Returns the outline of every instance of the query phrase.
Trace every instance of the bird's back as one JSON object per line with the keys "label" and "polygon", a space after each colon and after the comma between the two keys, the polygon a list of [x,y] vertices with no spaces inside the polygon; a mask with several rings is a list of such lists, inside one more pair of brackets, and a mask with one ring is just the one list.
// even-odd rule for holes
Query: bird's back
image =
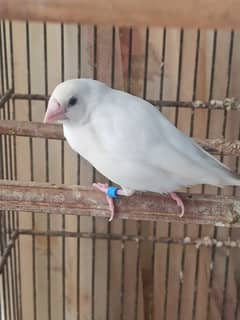
{"label": "bird's back", "polygon": [[[199,147],[193,140],[186,136],[171,124],[155,107],[143,100],[127,93],[109,88],[101,98],[91,114],[89,122],[84,127],[75,128],[75,143],[70,142],[73,148],[89,161],[101,172],[109,178],[122,186],[137,190],[144,190],[160,192],[170,192],[184,186],[204,183],[216,185],[239,184],[239,182],[226,167]],[[66,138],[70,141],[70,129],[65,127]]]}

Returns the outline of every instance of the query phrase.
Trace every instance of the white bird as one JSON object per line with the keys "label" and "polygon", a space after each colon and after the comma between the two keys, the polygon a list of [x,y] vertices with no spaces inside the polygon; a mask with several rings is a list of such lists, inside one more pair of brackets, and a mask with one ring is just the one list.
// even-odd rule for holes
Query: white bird
{"label": "white bird", "polygon": [[101,82],[89,79],[72,79],[59,84],[54,90],[50,98],[44,119],[44,123],[58,120],[63,123],[64,136],[73,149],[92,164],[95,168],[109,179],[119,185],[122,188],[110,187],[106,184],[95,183],[95,187],[106,194],[111,213],[110,220],[114,217],[114,205],[113,198],[120,196],[130,196],[136,191],[148,191],[164,194],[169,193],[181,209],[181,217],[184,213],[184,204],[174,191],[180,188],[200,184],[207,184],[219,186],[232,185],[240,186],[240,180],[227,167],[197,145],[192,139],[181,132],[170,122],[151,104],[140,98],[122,91],[113,89]]}

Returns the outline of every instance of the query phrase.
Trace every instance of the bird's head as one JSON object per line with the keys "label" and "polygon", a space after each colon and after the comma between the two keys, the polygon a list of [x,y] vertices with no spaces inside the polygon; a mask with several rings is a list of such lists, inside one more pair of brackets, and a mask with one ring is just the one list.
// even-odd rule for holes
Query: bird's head
{"label": "bird's head", "polygon": [[88,79],[72,79],[61,83],[55,88],[49,100],[47,110],[45,114],[43,122],[46,123],[58,121],[63,122],[76,122],[83,121],[87,116],[91,110],[97,103],[97,98],[103,92],[106,87],[103,83],[94,80]]}

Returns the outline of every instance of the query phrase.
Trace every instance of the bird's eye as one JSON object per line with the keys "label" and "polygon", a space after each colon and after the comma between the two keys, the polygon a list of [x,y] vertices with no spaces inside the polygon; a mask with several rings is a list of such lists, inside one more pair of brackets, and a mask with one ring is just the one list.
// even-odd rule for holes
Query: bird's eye
{"label": "bird's eye", "polygon": [[69,102],[69,106],[74,106],[77,102],[77,98],[73,96],[73,97],[70,98]]}

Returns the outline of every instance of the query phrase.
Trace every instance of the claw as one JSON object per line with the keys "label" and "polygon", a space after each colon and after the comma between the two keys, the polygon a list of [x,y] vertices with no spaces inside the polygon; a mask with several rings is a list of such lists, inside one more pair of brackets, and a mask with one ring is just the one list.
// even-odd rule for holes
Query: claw
{"label": "claw", "polygon": [[177,206],[181,208],[181,212],[182,213],[178,214],[181,219],[184,215],[185,207],[184,209],[184,204],[182,200],[176,193],[172,192],[173,193],[170,193],[171,198],[176,202]]}
{"label": "claw", "polygon": [[[106,183],[93,183],[93,187],[102,192],[105,194],[107,202],[108,202],[110,212],[110,216],[109,221],[112,221],[115,215],[115,211],[114,198],[117,196],[131,196],[134,192],[133,190],[127,189],[113,188],[112,186],[110,189],[114,189],[115,190],[110,190],[111,192],[109,193],[109,185]],[[112,196],[112,191],[114,191],[113,194]]]}
{"label": "claw", "polygon": [[111,222],[113,220],[115,213],[115,211],[114,200],[110,197],[106,195],[106,198],[109,206],[110,212],[110,217],[108,221]]}
{"label": "claw", "polygon": [[115,213],[115,209],[114,202],[113,198],[109,197],[106,193],[108,188],[108,184],[106,183],[102,184],[104,183],[93,183],[93,187],[102,192],[105,194],[107,202],[108,202],[110,213],[110,217],[108,221],[109,221],[109,222],[113,220]]}

